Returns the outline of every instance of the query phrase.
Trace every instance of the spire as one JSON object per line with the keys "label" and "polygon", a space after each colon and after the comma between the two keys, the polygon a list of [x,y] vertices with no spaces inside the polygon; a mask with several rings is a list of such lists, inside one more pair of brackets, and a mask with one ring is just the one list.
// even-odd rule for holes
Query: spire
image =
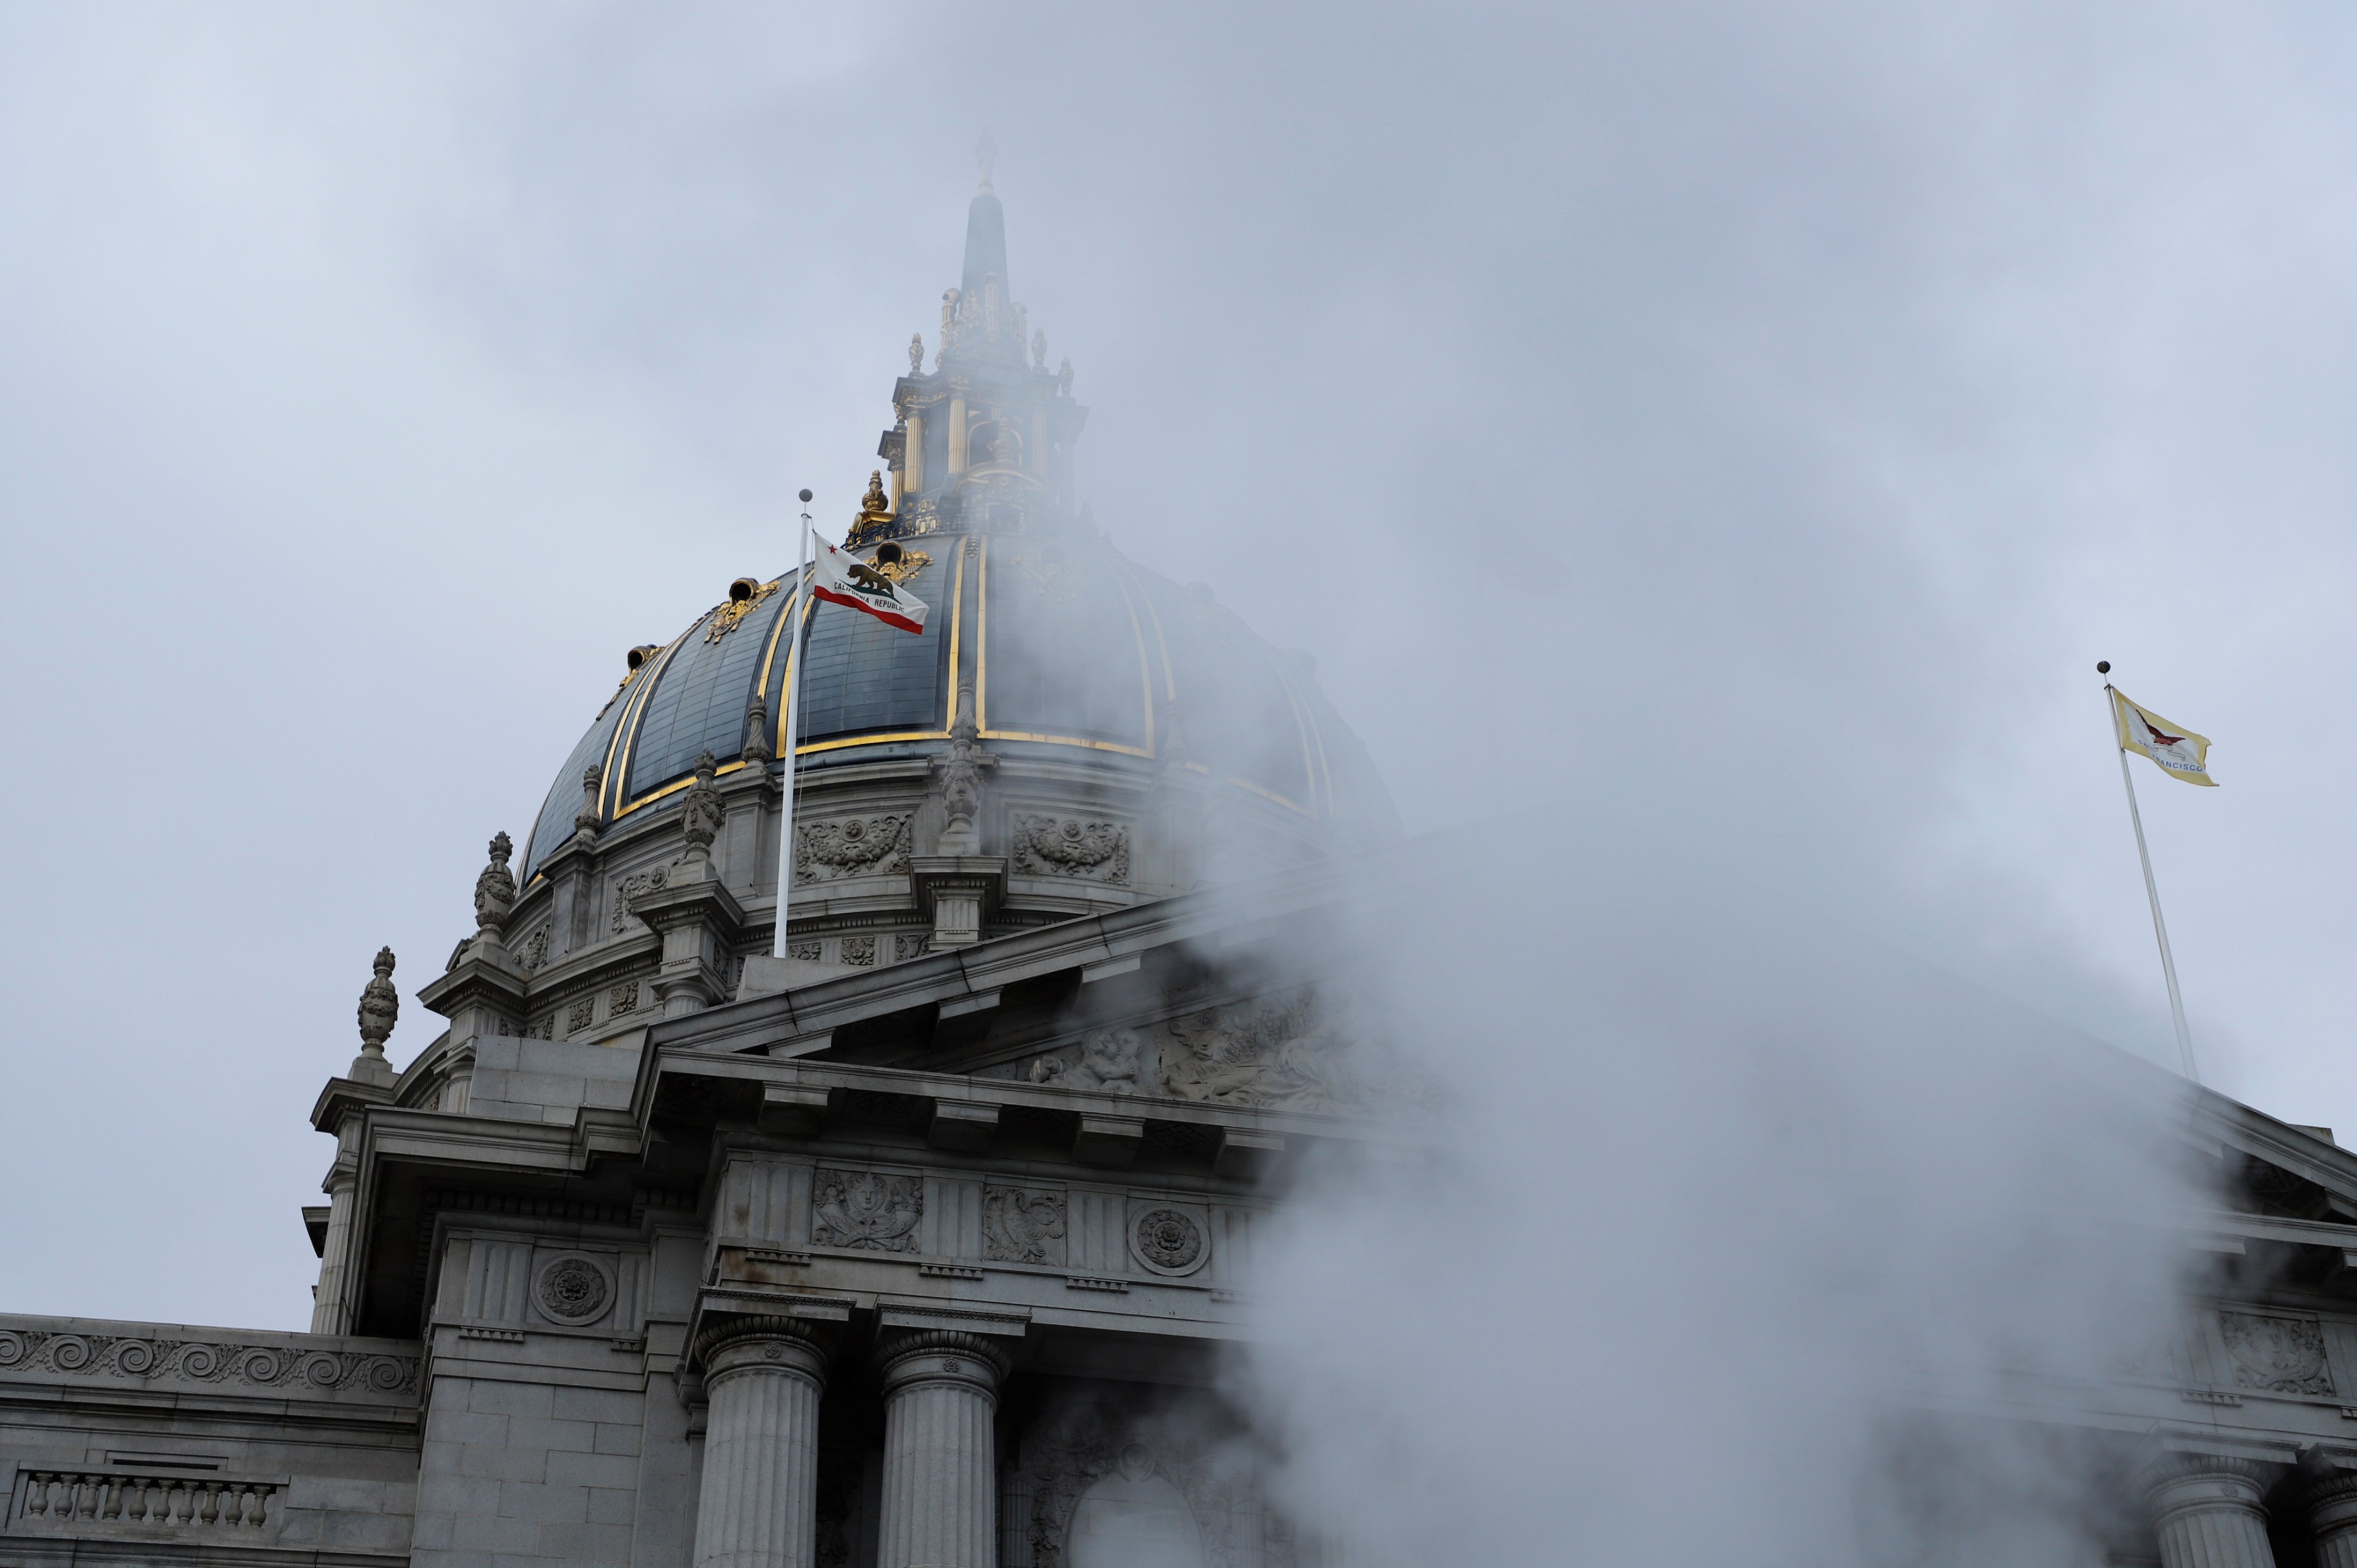
{"label": "spire", "polygon": [[986,130],[976,150],[981,177],[978,190],[970,204],[961,293],[966,300],[980,301],[986,278],[995,274],[1005,299],[1008,284],[1003,209],[991,183],[996,156],[996,146]]}

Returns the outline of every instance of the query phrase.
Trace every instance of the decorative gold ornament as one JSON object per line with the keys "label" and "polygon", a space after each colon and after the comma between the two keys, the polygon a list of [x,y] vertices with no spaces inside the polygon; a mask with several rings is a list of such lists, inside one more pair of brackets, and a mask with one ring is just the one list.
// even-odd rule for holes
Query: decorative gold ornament
{"label": "decorative gold ornament", "polygon": [[763,584],[753,578],[740,578],[731,585],[729,596],[714,613],[711,625],[704,640],[707,643],[716,643],[734,629],[779,586],[779,582]]}
{"label": "decorative gold ornament", "polygon": [[[882,577],[896,585],[909,581],[931,564],[932,558],[923,551],[902,551],[897,560],[874,559],[868,563]],[[884,553],[879,548],[878,557]]]}

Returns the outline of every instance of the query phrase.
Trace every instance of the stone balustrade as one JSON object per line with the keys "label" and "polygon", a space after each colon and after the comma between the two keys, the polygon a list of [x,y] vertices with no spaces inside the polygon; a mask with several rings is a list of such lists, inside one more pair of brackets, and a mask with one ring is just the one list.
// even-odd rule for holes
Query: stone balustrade
{"label": "stone balustrade", "polygon": [[27,1471],[17,1517],[27,1528],[70,1529],[78,1525],[148,1527],[197,1536],[234,1532],[249,1537],[264,1533],[275,1523],[281,1482],[210,1477],[169,1477],[88,1469],[33,1469]]}

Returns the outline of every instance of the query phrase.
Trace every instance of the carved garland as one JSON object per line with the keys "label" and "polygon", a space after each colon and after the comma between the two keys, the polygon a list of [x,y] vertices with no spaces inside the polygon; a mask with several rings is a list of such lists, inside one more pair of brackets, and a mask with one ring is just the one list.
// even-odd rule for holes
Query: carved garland
{"label": "carved garland", "polygon": [[796,874],[806,880],[820,881],[906,871],[912,819],[904,813],[846,818],[797,827]]}
{"label": "carved garland", "polygon": [[1068,817],[1024,814],[1012,819],[1016,869],[1029,874],[1064,876],[1112,884],[1127,883],[1131,872],[1128,829],[1118,822]]}

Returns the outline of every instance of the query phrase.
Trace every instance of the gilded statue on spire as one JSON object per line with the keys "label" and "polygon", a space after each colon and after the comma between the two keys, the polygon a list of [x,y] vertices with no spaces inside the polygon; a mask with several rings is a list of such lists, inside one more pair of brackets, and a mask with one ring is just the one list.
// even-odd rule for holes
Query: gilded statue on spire
{"label": "gilded statue on spire", "polygon": [[979,189],[981,193],[995,194],[993,177],[996,149],[990,133],[985,128],[976,147],[976,155],[980,174]]}

